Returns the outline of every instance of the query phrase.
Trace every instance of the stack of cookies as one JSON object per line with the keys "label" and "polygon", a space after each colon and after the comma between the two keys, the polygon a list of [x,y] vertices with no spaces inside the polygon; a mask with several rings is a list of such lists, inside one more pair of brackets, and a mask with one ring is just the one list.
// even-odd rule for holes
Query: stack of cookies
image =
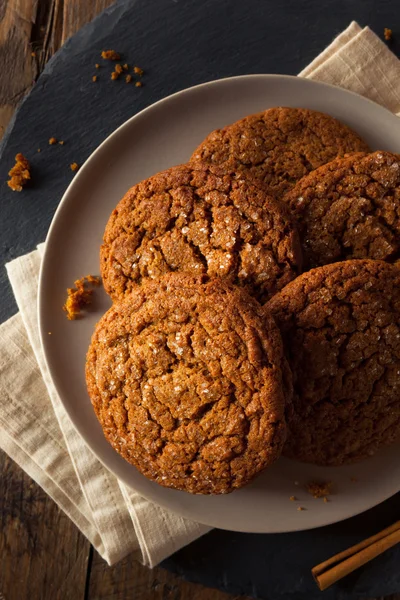
{"label": "stack of cookies", "polygon": [[211,133],[194,152],[189,162],[157,174],[131,188],[110,215],[100,253],[103,283],[114,304],[96,326],[87,357],[86,378],[92,404],[109,443],[144,475],[162,485],[193,493],[212,494],[228,493],[245,485],[282,455],[321,465],[340,465],[365,458],[400,437],[400,269],[395,264],[400,255],[400,156],[383,151],[373,152],[355,132],[328,115],[305,109],[273,108]]}

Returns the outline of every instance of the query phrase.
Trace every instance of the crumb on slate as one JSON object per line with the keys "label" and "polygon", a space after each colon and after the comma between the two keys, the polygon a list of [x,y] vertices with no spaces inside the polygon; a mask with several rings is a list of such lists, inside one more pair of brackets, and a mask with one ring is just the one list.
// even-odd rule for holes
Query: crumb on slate
{"label": "crumb on slate", "polygon": [[119,74],[115,71],[114,70],[111,74],[111,79],[113,80],[117,80],[119,78]]}
{"label": "crumb on slate", "polygon": [[120,54],[113,50],[105,50],[101,52],[101,56],[103,59],[117,61],[121,59]]}
{"label": "crumb on slate", "polygon": [[96,82],[98,78],[97,77],[95,74],[93,77],[92,75],[92,81],[95,82]]}
{"label": "crumb on slate", "polygon": [[96,63],[95,66],[96,69],[99,69],[100,68],[100,64],[98,63]]}
{"label": "crumb on slate", "polygon": [[67,299],[62,309],[67,313],[67,317],[69,320],[73,320],[77,319],[82,308],[90,303],[92,298],[93,290],[87,287],[90,286],[96,286],[100,285],[100,278],[92,275],[88,275],[74,282],[74,288],[67,288]]}
{"label": "crumb on slate", "polygon": [[38,147],[37,152],[40,153],[41,151],[40,147],[39,149]]}
{"label": "crumb on slate", "polygon": [[73,172],[74,172],[78,171],[79,167],[79,165],[75,162],[74,162],[70,164],[70,167]]}
{"label": "crumb on slate", "polygon": [[123,72],[123,68],[120,64],[116,64],[115,67],[115,72],[118,72],[116,73],[121,74]]}
{"label": "crumb on slate", "polygon": [[55,137],[51,137],[48,142],[50,146],[51,145],[55,145],[57,143],[57,139]]}
{"label": "crumb on slate", "polygon": [[384,28],[384,38],[386,41],[390,41],[392,38],[392,30],[388,28]]}
{"label": "crumb on slate", "polygon": [[64,141],[62,140],[61,139],[58,143],[60,144],[58,145],[64,145]]}
{"label": "crumb on slate", "polygon": [[328,481],[329,482],[320,482],[315,481],[308,483],[305,487],[307,492],[315,498],[323,498],[327,496],[331,493],[332,486],[332,482]]}
{"label": "crumb on slate", "polygon": [[125,78],[126,83],[130,83],[132,80],[132,75],[128,74],[127,74]]}
{"label": "crumb on slate", "polygon": [[141,67],[136,66],[135,65],[133,69],[134,73],[135,73],[141,77],[144,73],[143,69],[139,68]]}
{"label": "crumb on slate", "polygon": [[8,186],[14,191],[20,192],[31,177],[30,170],[30,166],[29,162],[22,153],[18,153],[15,157],[15,164],[9,172],[10,180],[7,181]]}
{"label": "crumb on slate", "polygon": [[123,69],[126,71],[129,69],[129,65],[126,63],[123,65]]}
{"label": "crumb on slate", "polygon": [[143,85],[141,81],[137,81],[135,84],[136,87],[142,87]]}

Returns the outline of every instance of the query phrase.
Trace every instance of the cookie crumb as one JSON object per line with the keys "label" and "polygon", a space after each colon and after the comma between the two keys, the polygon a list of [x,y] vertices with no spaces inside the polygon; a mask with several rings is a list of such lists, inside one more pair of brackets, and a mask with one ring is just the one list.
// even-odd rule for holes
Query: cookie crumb
{"label": "cookie crumb", "polygon": [[16,162],[9,172],[10,180],[7,181],[8,186],[14,191],[20,192],[26,184],[31,178],[29,161],[26,159],[22,153],[18,153],[15,157]]}
{"label": "cookie crumb", "polygon": [[318,482],[314,481],[309,483],[305,487],[306,491],[316,499],[323,498],[327,496],[331,493],[332,483],[331,481],[325,482]]}
{"label": "cookie crumb", "polygon": [[126,83],[130,83],[132,80],[132,75],[128,74],[127,74],[125,78]]}
{"label": "cookie crumb", "polygon": [[126,71],[129,69],[129,65],[126,63],[123,65],[123,69]]}
{"label": "cookie crumb", "polygon": [[39,149],[38,147],[37,152],[40,153],[41,151],[40,147]]}
{"label": "cookie crumb", "polygon": [[119,74],[115,71],[114,70],[111,74],[111,79],[113,80],[117,80],[119,78]]}
{"label": "cookie crumb", "polygon": [[70,166],[71,170],[75,172],[78,171],[79,167],[79,165],[75,162],[73,163],[71,163]]}
{"label": "cookie crumb", "polygon": [[99,69],[100,68],[100,64],[96,63],[95,66],[96,69]]}
{"label": "cookie crumb", "polygon": [[92,75],[92,80],[93,82],[97,82],[98,77],[95,75],[93,77]]}
{"label": "cookie crumb", "polygon": [[116,73],[121,74],[123,72],[123,68],[120,64],[116,64],[115,67],[115,72],[118,72]]}
{"label": "cookie crumb", "polygon": [[113,50],[106,50],[101,52],[101,57],[106,60],[118,61],[121,58],[119,53]]}
{"label": "cookie crumb", "polygon": [[300,506],[298,506],[297,509],[299,511],[303,511],[306,509],[304,507]]}
{"label": "cookie crumb", "polygon": [[32,57],[36,57],[36,52],[32,51],[31,54]]}
{"label": "cookie crumb", "polygon": [[50,146],[51,145],[55,145],[57,143],[57,139],[55,137],[51,137],[48,142]]}
{"label": "cookie crumb", "polygon": [[140,67],[136,66],[134,66],[133,70],[135,74],[139,75],[140,77],[143,76],[144,72]]}
{"label": "cookie crumb", "polygon": [[100,285],[100,278],[92,275],[88,275],[74,282],[74,288],[67,288],[67,299],[62,309],[67,313],[67,318],[70,320],[75,320],[80,316],[80,312],[83,307],[91,303],[93,291],[92,289],[88,289],[86,284],[94,286]]}
{"label": "cookie crumb", "polygon": [[292,496],[289,497],[289,500],[294,501],[298,500],[297,499],[296,497],[292,495]]}
{"label": "cookie crumb", "polygon": [[64,141],[62,140],[61,139],[58,143],[60,144],[58,145],[64,145]]}
{"label": "cookie crumb", "polygon": [[137,81],[135,84],[136,87],[142,87],[143,85],[141,81]]}
{"label": "cookie crumb", "polygon": [[323,497],[323,502],[326,503],[330,502],[329,501],[328,497],[326,496]]}
{"label": "cookie crumb", "polygon": [[390,41],[392,38],[392,30],[388,28],[384,28],[384,38],[386,41]]}

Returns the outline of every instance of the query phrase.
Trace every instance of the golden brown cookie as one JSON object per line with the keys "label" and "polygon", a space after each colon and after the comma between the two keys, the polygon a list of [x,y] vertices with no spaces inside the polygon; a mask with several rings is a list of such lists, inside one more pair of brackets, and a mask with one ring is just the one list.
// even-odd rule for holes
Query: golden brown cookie
{"label": "golden brown cookie", "polygon": [[244,291],[218,279],[205,282],[203,278],[170,273],[156,281],[150,280],[110,308],[97,325],[87,356],[86,376],[89,395],[106,437],[115,450],[147,477],[164,486],[201,494],[227,493],[246,484],[279,457],[286,435],[282,373],[284,362],[281,336],[271,316],[264,315],[261,306]]}
{"label": "golden brown cookie", "polygon": [[302,275],[288,285],[267,304],[282,333],[286,355],[293,374],[293,403],[287,408],[288,438],[284,450],[286,456],[313,463],[325,465],[340,465],[368,457],[381,447],[394,441],[400,434],[400,269],[382,261],[366,260],[350,260],[314,269]]}
{"label": "golden brown cookie", "polygon": [[378,151],[370,154],[357,154],[344,158],[337,159],[321,167],[298,182],[294,188],[286,195],[285,200],[296,217],[300,227],[305,263],[309,268],[352,258],[369,258],[393,261],[400,257],[400,155],[382,151]]}
{"label": "golden brown cookie", "polygon": [[257,298],[264,301],[301,273],[301,251],[297,230],[287,207],[267,197],[261,183],[248,181],[226,169],[201,165],[181,165],[157,174],[131,188],[114,210],[107,225],[101,250],[101,272],[105,289],[113,299],[118,299],[148,278],[156,278],[167,272],[180,271],[192,275],[206,274],[211,277],[222,277],[246,289]]}
{"label": "golden brown cookie", "polygon": [[192,160],[217,165],[228,165],[232,168],[248,173],[265,183],[269,194],[279,199],[294,186],[296,182],[311,171],[337,157],[353,152],[369,152],[369,147],[355,132],[345,125],[329,115],[308,109],[277,107],[247,117],[227,127],[213,131],[200,145],[192,155]]}

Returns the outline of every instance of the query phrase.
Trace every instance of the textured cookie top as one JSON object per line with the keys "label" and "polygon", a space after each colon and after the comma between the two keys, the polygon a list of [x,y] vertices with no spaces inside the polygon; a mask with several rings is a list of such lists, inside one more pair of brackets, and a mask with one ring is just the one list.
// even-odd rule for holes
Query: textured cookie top
{"label": "textured cookie top", "polygon": [[379,151],[369,154],[356,154],[345,158],[337,159],[321,167],[304,178],[286,195],[285,201],[297,217],[301,234],[305,261],[308,267],[318,266],[352,258],[370,258],[384,260],[394,260],[399,257],[400,249],[400,155]]}
{"label": "textured cookie top", "polygon": [[262,184],[246,181],[228,170],[217,167],[180,165],[153,176],[130,189],[112,213],[106,228],[101,253],[101,271],[106,291],[116,300],[147,278],[156,278],[167,272],[180,271],[193,275],[207,274],[211,277],[223,277],[238,285],[246,288],[251,294],[264,301],[300,273],[301,252],[298,234],[287,207],[267,197]]}
{"label": "textured cookie top", "polygon": [[400,433],[400,269],[381,261],[365,260],[351,260],[314,269],[302,275],[287,286],[267,304],[281,330],[287,357],[293,373],[294,396],[292,405],[287,412],[289,432],[284,454],[301,460],[321,464],[342,464],[367,457],[382,445],[392,442]]}
{"label": "textured cookie top", "polygon": [[234,168],[248,172],[253,176],[264,181],[267,186],[268,193],[279,199],[300,179],[314,169],[336,158],[350,152],[369,152],[367,144],[352,130],[329,115],[306,109],[276,107],[245,118],[224,128],[213,131],[200,145],[192,155],[192,160],[221,165],[228,164]]}
{"label": "textured cookie top", "polygon": [[229,492],[246,484],[259,472],[278,458],[285,440],[284,403],[282,380],[283,351],[280,334],[274,322],[247,293],[220,280],[203,283],[201,278],[192,278],[177,274],[169,274],[157,281],[149,281],[118,303],[114,304],[98,323],[88,352],[86,373],[88,390],[96,413],[108,440],[117,451],[147,477],[163,485],[194,493],[216,494]]}

